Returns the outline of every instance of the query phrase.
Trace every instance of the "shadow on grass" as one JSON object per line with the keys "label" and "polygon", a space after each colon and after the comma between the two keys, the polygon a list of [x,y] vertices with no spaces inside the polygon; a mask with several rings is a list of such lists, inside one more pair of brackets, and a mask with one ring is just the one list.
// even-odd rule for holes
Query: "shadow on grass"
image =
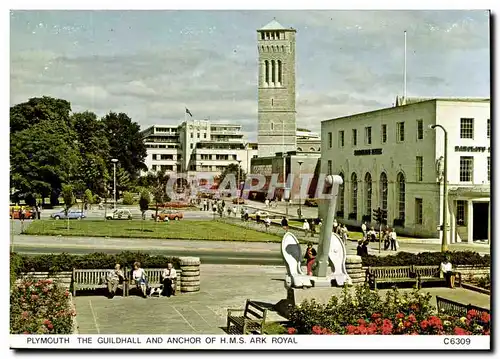
{"label": "shadow on grass", "polygon": [[150,229],[131,228],[128,228],[124,230],[127,230],[125,231],[132,232],[138,232],[142,233],[143,232],[147,232],[151,233],[155,232],[154,230]]}

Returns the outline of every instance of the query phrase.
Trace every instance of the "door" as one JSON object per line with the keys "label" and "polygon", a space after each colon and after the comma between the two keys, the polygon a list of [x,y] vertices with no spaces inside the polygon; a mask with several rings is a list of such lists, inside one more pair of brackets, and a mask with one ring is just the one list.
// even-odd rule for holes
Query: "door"
{"label": "door", "polygon": [[489,216],[489,202],[473,202],[473,240],[488,240],[488,230],[489,226],[488,222]]}

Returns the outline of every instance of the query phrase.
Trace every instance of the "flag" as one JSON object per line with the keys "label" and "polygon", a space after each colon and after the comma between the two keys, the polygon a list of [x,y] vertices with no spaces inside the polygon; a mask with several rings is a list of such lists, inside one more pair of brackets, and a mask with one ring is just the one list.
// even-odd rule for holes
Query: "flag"
{"label": "flag", "polygon": [[190,112],[188,108],[185,109],[187,115],[188,114],[191,116],[189,117],[193,117],[192,113]]}

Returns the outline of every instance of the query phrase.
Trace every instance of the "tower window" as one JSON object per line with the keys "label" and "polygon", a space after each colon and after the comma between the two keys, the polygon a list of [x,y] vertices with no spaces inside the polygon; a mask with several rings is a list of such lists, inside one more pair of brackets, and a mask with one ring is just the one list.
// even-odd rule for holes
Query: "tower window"
{"label": "tower window", "polygon": [[274,99],[271,99],[271,106],[274,106]]}
{"label": "tower window", "polygon": [[265,36],[263,32],[261,34],[261,40],[264,40],[265,38]]}
{"label": "tower window", "polygon": [[271,63],[271,71],[272,83],[275,83],[276,81],[276,64],[275,60],[272,60]]}
{"label": "tower window", "polygon": [[267,59],[265,62],[265,82],[268,83],[269,83],[269,62]]}
{"label": "tower window", "polygon": [[281,60],[278,60],[278,83],[282,84],[282,64]]}
{"label": "tower window", "polygon": [[274,128],[274,124],[275,123],[271,122],[271,129],[273,132]]}

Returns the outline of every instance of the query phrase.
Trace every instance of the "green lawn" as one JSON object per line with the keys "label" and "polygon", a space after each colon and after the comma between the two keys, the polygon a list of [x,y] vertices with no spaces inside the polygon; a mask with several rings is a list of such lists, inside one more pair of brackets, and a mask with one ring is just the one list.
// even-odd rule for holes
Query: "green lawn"
{"label": "green lawn", "polygon": [[24,234],[35,235],[51,235],[101,237],[142,238],[177,239],[232,241],[265,242],[280,242],[282,238],[272,234],[264,233],[234,225],[213,221],[170,221],[169,223],[148,221],[114,221],[92,220],[70,221],[70,228],[68,232],[67,227],[67,221],[63,220],[58,221],[44,220],[39,221],[35,221],[25,230]]}

